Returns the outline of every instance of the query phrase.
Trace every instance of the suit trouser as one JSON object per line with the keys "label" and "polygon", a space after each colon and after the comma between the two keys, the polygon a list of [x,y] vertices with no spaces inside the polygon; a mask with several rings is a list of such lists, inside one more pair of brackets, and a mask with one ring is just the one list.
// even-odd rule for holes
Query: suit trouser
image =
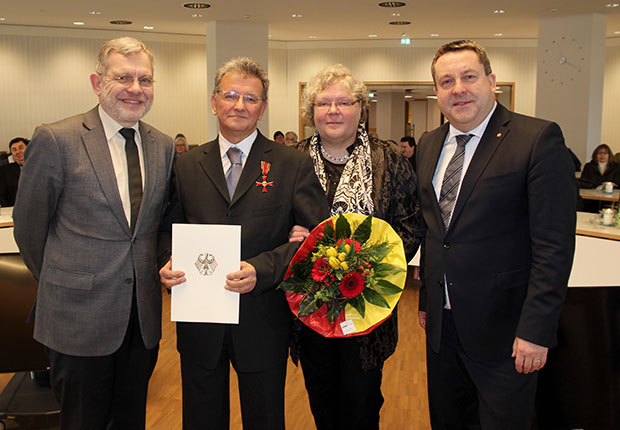
{"label": "suit trouser", "polygon": [[508,357],[502,360],[492,361],[474,361],[464,352],[457,333],[451,311],[443,310],[442,335],[439,353],[435,353],[427,342],[427,363],[430,418],[433,430],[453,429],[514,430],[527,430],[531,427],[538,373],[523,375],[515,370],[514,358]]}
{"label": "suit trouser", "polygon": [[159,346],[147,350],[142,340],[134,297],[127,332],[119,349],[111,355],[95,357],[72,356],[46,348],[51,366],[50,376],[53,394],[61,406],[61,430],[137,430],[145,428],[145,417],[148,382],[156,364]]}
{"label": "suit trouser", "polygon": [[361,367],[360,350],[357,338],[325,338],[303,324],[300,336],[300,359],[311,408],[318,430],[342,430],[346,429],[367,430],[375,430],[379,428],[380,410],[384,401],[381,391],[382,370],[378,368],[363,371]]}
{"label": "suit trouser", "polygon": [[228,430],[230,417],[230,401],[229,397],[230,385],[229,379],[231,362],[237,374],[243,426],[243,430],[281,430],[285,429],[284,408],[284,395],[287,360],[283,360],[279,363],[273,363],[273,367],[255,372],[249,372],[239,369],[234,354],[230,327],[227,327],[223,346],[220,358],[215,368],[208,368],[198,361],[194,360],[190,353],[181,353],[181,364],[183,399],[183,430]]}

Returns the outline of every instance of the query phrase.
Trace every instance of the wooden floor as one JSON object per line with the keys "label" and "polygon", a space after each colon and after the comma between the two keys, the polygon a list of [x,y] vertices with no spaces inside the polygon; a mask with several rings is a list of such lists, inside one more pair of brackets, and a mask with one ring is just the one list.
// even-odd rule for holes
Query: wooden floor
{"label": "wooden floor", "polygon": [[[399,342],[396,352],[385,364],[382,389],[385,400],[381,413],[381,430],[430,430],[426,389],[426,375],[424,334],[417,322],[418,282],[409,282],[399,304]],[[147,411],[147,430],[172,430],[181,429],[181,386],[178,354],[176,350],[176,337],[174,323],[170,322],[169,296],[164,293],[163,336],[160,346],[159,360],[150,383]],[[286,429],[291,430],[311,430],[315,429],[303,381],[301,369],[296,367],[289,361],[286,385]],[[242,430],[235,373],[231,370],[231,430]],[[0,374],[0,391],[10,379],[8,374]]]}

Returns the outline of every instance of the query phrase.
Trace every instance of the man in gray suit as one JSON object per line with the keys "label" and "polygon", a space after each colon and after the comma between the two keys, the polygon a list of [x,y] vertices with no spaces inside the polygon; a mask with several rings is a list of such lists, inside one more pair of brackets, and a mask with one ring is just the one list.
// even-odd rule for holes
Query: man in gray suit
{"label": "man in gray suit", "polygon": [[158,230],[174,153],[172,139],[140,120],[150,109],[153,99],[153,56],[141,41],[125,37],[106,42],[99,53],[96,70],[90,77],[92,86],[99,99],[99,105],[86,113],[38,127],[27,151],[14,211],[15,237],[24,261],[39,283],[35,309],[34,338],[44,344],[50,360],[52,389],[62,408],[61,429],[144,429],[148,382],[155,365],[161,333],[161,289],[157,275],[157,242]]}

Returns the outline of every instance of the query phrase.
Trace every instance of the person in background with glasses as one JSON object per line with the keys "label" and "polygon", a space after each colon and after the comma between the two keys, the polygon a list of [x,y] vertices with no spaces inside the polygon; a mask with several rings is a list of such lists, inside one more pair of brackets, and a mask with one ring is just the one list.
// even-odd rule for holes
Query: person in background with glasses
{"label": "person in background with glasses", "polygon": [[157,236],[174,154],[173,139],[140,120],[152,107],[154,88],[152,54],[140,40],[125,37],[105,42],[98,56],[96,70],[89,78],[100,105],[85,113],[37,128],[27,148],[13,215],[15,238],[25,263],[39,283],[34,313],[34,338],[44,345],[50,361],[52,391],[61,406],[61,430],[144,429],[148,382],[156,363],[161,332],[161,288],[157,276]]}
{"label": "person in background with glasses", "polygon": [[[388,143],[369,136],[362,125],[365,121],[369,103],[368,92],[363,82],[342,65],[338,64],[324,69],[311,79],[302,96],[301,113],[307,125],[317,127],[314,135],[298,143],[298,149],[309,154],[331,210],[331,215],[342,213],[358,213],[375,216],[389,223],[403,240],[407,261],[415,255],[423,233],[420,212],[416,197],[416,177],[410,163],[402,156],[396,143]],[[345,429],[378,429],[383,397],[381,392],[382,370],[384,362],[395,350],[398,336],[396,311],[369,334],[348,338],[326,338],[296,320],[291,351],[294,361],[300,360],[312,411],[318,430]],[[308,235],[308,230],[297,225],[291,234],[291,241],[301,240]]]}
{"label": "person in background with glasses", "polygon": [[[217,138],[179,157],[175,163],[174,200],[179,203],[171,211],[170,222],[241,225],[241,261],[239,270],[227,275],[226,289],[240,294],[239,324],[177,323],[177,347],[180,352],[183,394],[183,426],[184,430],[229,429],[229,376],[231,362],[238,376],[243,426],[245,430],[284,430],[284,391],[291,321],[292,317],[283,292],[276,290],[299,244],[288,243],[288,234],[294,224],[315,226],[329,215],[328,209],[309,157],[292,148],[270,141],[258,131],[257,124],[266,109],[269,81],[262,67],[250,58],[236,58],[223,65],[216,73],[214,91],[211,97],[211,111],[219,120],[219,134]],[[169,289],[185,281],[184,272],[171,270],[170,260],[160,271],[161,282]]]}

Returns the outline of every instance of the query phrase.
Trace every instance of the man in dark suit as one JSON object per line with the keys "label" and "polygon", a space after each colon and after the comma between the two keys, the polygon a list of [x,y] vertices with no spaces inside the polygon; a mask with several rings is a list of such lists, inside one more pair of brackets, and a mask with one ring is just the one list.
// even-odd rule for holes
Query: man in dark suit
{"label": "man in dark suit", "polygon": [[433,430],[471,428],[494,429],[530,429],[538,372],[545,364],[548,348],[554,345],[556,328],[572,263],[575,235],[575,191],[573,168],[561,131],[557,124],[513,113],[496,103],[494,77],[485,49],[473,41],[457,41],[442,46],[433,59],[432,72],[439,106],[449,123],[425,135],[418,146],[417,157],[420,201],[427,229],[422,260],[424,277],[420,297],[420,324],[426,328],[429,402]]}
{"label": "man in dark suit", "polygon": [[21,137],[16,137],[9,142],[9,151],[14,161],[0,166],[0,206],[5,207],[9,207],[14,206],[17,192],[19,178],[24,162],[24,155],[29,140]]}
{"label": "man in dark suit", "polygon": [[153,99],[153,56],[141,41],[126,37],[106,42],[99,53],[96,70],[89,78],[100,105],[83,114],[38,127],[28,147],[13,214],[15,238],[24,261],[39,283],[35,309],[34,338],[45,345],[50,360],[52,391],[61,404],[61,429],[144,429],[148,382],[156,362],[161,331],[161,287],[157,278],[157,247],[158,231],[174,154],[172,139],[140,120],[150,109]]}
{"label": "man in dark suit", "polygon": [[[261,66],[249,58],[237,58],[228,62],[217,71],[210,107],[219,120],[219,137],[180,156],[175,163],[175,185],[177,204],[172,213],[178,213],[177,222],[241,225],[241,259],[240,270],[227,275],[226,290],[240,293],[239,324],[177,323],[177,332],[183,384],[183,429],[229,429],[229,367],[231,362],[238,375],[243,425],[246,430],[267,430],[284,429],[284,390],[291,320],[291,314],[283,293],[276,290],[298,245],[288,242],[289,231],[296,224],[313,227],[330,215],[323,192],[308,156],[294,149],[268,140],[257,129],[257,122],[265,112],[269,81]],[[172,271],[170,262],[160,270],[161,282],[169,288],[185,281],[184,272]]]}

